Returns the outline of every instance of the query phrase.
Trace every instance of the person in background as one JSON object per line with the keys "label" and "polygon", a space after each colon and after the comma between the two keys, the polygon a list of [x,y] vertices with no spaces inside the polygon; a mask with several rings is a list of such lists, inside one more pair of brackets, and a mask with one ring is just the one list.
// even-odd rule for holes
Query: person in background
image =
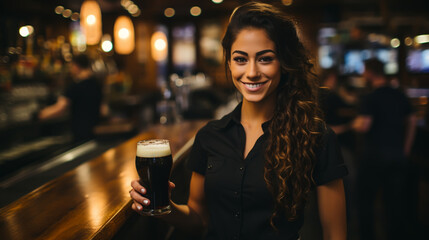
{"label": "person in background", "polygon": [[[197,133],[187,165],[192,171],[188,204],[180,205],[171,202],[172,213],[158,217],[189,232],[207,229],[204,239],[270,239],[295,240],[299,239],[299,231],[303,224],[303,213],[309,193],[313,190],[317,192],[319,212],[324,240],[345,240],[347,233],[344,189],[342,177],[347,174],[335,134],[322,120],[316,97],[318,90],[316,77],[306,51],[298,37],[294,22],[280,9],[272,5],[252,1],[235,9],[231,17],[222,43],[226,60],[225,65],[236,88],[243,95],[242,100],[233,111],[219,120],[211,121]],[[136,180],[132,180],[130,195],[133,200],[132,209],[139,213],[150,201],[145,197],[146,189]]]}
{"label": "person in background", "polygon": [[363,75],[373,91],[363,98],[359,114],[352,126],[357,132],[364,133],[363,156],[360,160],[358,174],[358,190],[360,221],[360,226],[361,240],[367,240],[376,239],[375,224],[375,212],[374,208],[376,197],[381,190],[386,224],[387,239],[407,239],[406,231],[407,219],[405,214],[406,180],[408,164],[407,159],[410,153],[414,139],[416,122],[412,107],[407,97],[400,90],[390,87],[389,82],[384,72],[384,64],[376,58],[364,61],[365,68]]}
{"label": "person in background", "polygon": [[44,120],[61,116],[70,110],[71,122],[71,128],[74,142],[80,142],[94,138],[94,126],[98,123],[100,116],[100,111],[102,99],[102,88],[96,77],[95,77],[91,68],[91,61],[87,55],[82,54],[80,55],[76,55],[72,60],[70,66],[70,72],[73,82],[65,91],[64,95],[59,96],[55,104],[46,107],[39,112],[38,116],[40,120]]}
{"label": "person in background", "polygon": [[[345,163],[348,169],[348,175],[344,177],[344,181],[346,197],[348,223],[353,223],[348,225],[349,228],[354,227],[357,218],[356,215],[356,204],[355,200],[356,190],[356,170],[357,172],[355,161],[355,134],[352,128],[352,124],[353,120],[356,116],[355,106],[342,98],[345,97],[353,97],[347,90],[344,82],[336,68],[329,68],[322,71],[320,75],[321,84],[320,91],[319,101],[324,117],[326,124],[336,133]],[[343,94],[339,95],[341,90]],[[340,83],[340,78],[343,82]]]}
{"label": "person in background", "polygon": [[320,105],[322,110],[324,114],[325,121],[332,129],[337,135],[343,134],[351,130],[351,125],[350,123],[352,119],[348,114],[346,114],[351,107],[350,105],[346,103],[338,93],[339,89],[339,75],[338,71],[334,68],[330,68],[323,71],[320,76],[321,81],[320,96]]}

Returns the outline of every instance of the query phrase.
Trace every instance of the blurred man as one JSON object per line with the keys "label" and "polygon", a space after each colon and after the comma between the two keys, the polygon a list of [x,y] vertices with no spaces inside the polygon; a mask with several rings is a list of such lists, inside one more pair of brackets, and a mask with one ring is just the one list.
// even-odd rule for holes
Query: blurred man
{"label": "blurred man", "polygon": [[[353,120],[356,116],[356,107],[343,99],[344,95],[340,95],[341,91],[348,94],[347,97],[352,97],[345,88],[344,81],[336,68],[331,68],[323,70],[320,75],[321,85],[319,93],[319,103],[324,115],[324,119],[327,125],[336,133],[343,157],[344,161],[349,171],[348,175],[344,177],[344,185],[346,197],[347,209],[347,223],[356,223],[357,219],[356,214],[357,213],[355,197],[356,193],[356,178],[357,170],[355,162],[356,162],[354,150],[355,150],[355,133],[351,128]],[[352,224],[347,225],[351,227]]]}
{"label": "blurred man", "polygon": [[407,171],[407,157],[409,156],[414,138],[416,122],[412,107],[408,99],[400,90],[390,87],[389,82],[384,73],[384,64],[376,59],[370,59],[365,62],[365,68],[363,76],[368,82],[372,90],[363,100],[359,115],[354,122],[353,127],[356,131],[364,133],[363,156],[359,164],[358,181],[360,224],[361,239],[370,240],[376,238],[374,228],[375,224],[374,219],[375,215],[374,210],[376,195],[381,192],[385,216],[384,217],[386,229],[387,239],[407,239],[406,232],[406,212],[405,208]]}
{"label": "blurred man", "polygon": [[39,119],[43,120],[61,116],[63,114],[70,108],[71,120],[71,125],[74,141],[79,142],[93,138],[93,129],[99,119],[100,111],[100,107],[102,99],[102,91],[101,86],[92,72],[90,59],[85,54],[74,56],[70,66],[70,73],[73,79],[73,83],[66,89],[64,96],[59,97],[56,103],[43,109],[39,113]]}

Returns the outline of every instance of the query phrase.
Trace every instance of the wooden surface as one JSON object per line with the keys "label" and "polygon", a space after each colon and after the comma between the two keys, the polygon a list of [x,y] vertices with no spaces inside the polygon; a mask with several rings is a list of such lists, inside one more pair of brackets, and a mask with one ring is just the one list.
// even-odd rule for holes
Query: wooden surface
{"label": "wooden surface", "polygon": [[172,125],[157,125],[150,128],[145,132],[85,163],[37,189],[0,210],[0,239],[5,240],[51,239],[55,240],[62,239],[110,239],[132,212],[129,194],[131,180],[138,178],[135,166],[136,143],[140,140],[155,138],[169,138],[173,157],[175,161],[185,149],[191,145],[192,140],[198,129],[204,125],[206,121],[193,121]]}

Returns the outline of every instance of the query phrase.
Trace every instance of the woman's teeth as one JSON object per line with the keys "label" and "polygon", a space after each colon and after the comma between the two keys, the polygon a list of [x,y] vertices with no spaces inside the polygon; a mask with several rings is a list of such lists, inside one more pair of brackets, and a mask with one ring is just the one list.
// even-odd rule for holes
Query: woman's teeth
{"label": "woman's teeth", "polygon": [[263,85],[262,83],[255,84],[245,83],[244,83],[248,88],[255,89]]}

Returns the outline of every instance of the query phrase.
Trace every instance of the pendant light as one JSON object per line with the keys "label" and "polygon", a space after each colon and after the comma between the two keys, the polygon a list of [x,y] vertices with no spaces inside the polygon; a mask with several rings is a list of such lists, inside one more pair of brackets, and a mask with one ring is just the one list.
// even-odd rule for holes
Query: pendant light
{"label": "pendant light", "polygon": [[99,43],[102,35],[102,25],[101,12],[100,7],[97,1],[91,0],[85,0],[82,4],[80,12],[80,21],[81,27],[85,36],[87,45],[95,45]]}
{"label": "pendant light", "polygon": [[125,16],[119,16],[116,20],[114,26],[114,45],[115,51],[116,53],[125,55],[133,52],[135,47],[135,36],[133,23],[131,19],[129,17]]}

